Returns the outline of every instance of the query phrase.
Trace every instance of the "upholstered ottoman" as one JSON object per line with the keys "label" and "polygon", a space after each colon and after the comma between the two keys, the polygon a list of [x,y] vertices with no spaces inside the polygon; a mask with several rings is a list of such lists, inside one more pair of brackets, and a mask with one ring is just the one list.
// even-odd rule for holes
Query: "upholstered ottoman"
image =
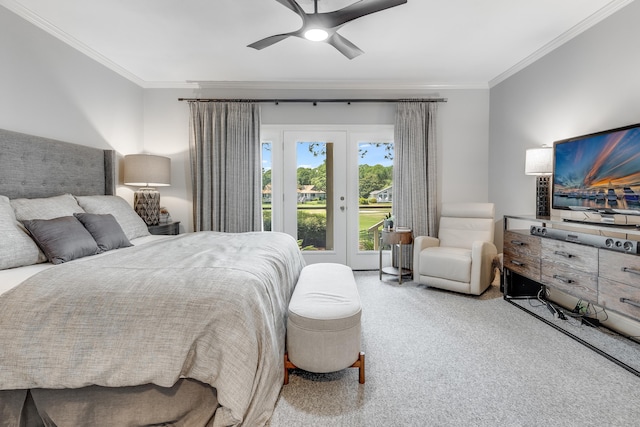
{"label": "upholstered ottoman", "polygon": [[288,370],[294,368],[316,373],[325,373],[337,371],[350,367],[359,367],[359,382],[364,384],[364,353],[360,352],[361,336],[361,303],[352,270],[344,265],[332,263],[322,263],[305,266],[301,273],[290,302],[288,311],[284,383],[288,384]]}

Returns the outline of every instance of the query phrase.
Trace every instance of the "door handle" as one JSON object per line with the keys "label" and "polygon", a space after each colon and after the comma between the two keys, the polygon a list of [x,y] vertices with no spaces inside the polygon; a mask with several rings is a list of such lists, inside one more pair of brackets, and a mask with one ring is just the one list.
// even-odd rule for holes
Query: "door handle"
{"label": "door handle", "polygon": [[345,206],[340,206],[340,210],[343,211],[345,210]]}

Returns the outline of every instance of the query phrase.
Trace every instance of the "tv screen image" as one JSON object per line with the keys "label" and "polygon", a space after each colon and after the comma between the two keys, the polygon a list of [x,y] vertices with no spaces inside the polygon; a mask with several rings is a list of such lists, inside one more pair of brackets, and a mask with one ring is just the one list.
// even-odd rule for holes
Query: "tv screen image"
{"label": "tv screen image", "polygon": [[554,142],[554,158],[552,196],[552,209],[592,210],[604,213],[640,214],[640,123],[638,124],[558,141]]}

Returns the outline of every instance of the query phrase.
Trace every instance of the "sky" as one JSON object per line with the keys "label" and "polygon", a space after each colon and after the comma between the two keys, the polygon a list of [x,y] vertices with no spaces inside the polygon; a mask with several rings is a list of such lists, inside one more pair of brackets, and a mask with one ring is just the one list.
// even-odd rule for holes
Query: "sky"
{"label": "sky", "polygon": [[[376,147],[372,144],[364,143],[360,143],[360,150],[362,151],[366,150],[366,156],[358,161],[361,164],[368,164],[373,165],[380,164],[384,166],[391,166],[393,162],[390,160],[384,158],[385,152],[384,146]],[[298,167],[303,167],[314,168],[322,164],[324,157],[323,155],[315,156],[308,150],[308,145],[305,143],[299,143],[297,149]],[[270,169],[271,161],[271,151],[265,150],[263,149],[262,153],[263,159],[262,164],[264,169]]]}

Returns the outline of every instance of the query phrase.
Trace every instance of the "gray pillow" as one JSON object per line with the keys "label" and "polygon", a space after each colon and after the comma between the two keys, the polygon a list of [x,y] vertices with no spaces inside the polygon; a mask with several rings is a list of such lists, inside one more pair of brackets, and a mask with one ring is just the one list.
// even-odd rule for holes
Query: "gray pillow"
{"label": "gray pillow", "polygon": [[35,243],[29,236],[17,221],[12,207],[8,198],[0,195],[0,270],[45,262],[46,258]]}
{"label": "gray pillow", "polygon": [[97,195],[95,196],[76,196],[77,203],[88,213],[101,214],[112,214],[118,222],[126,236],[129,240],[150,235],[146,224],[127,202],[122,198],[118,196]]}
{"label": "gray pillow", "polygon": [[72,216],[67,216],[58,218],[46,220],[36,219],[23,221],[24,225],[30,233],[32,237],[45,254],[48,260],[54,264],[59,264],[87,256],[99,253],[98,245],[91,235],[78,219]]}
{"label": "gray pillow", "polygon": [[46,198],[22,199],[12,199],[10,202],[15,212],[15,215],[18,221],[37,219],[50,219],[67,216],[72,216],[73,213],[84,212],[72,195],[68,194]]}
{"label": "gray pillow", "polygon": [[114,217],[110,214],[75,213],[73,217],[77,218],[92,236],[96,242],[101,253],[102,252],[125,247],[133,246],[127,238],[122,229]]}

